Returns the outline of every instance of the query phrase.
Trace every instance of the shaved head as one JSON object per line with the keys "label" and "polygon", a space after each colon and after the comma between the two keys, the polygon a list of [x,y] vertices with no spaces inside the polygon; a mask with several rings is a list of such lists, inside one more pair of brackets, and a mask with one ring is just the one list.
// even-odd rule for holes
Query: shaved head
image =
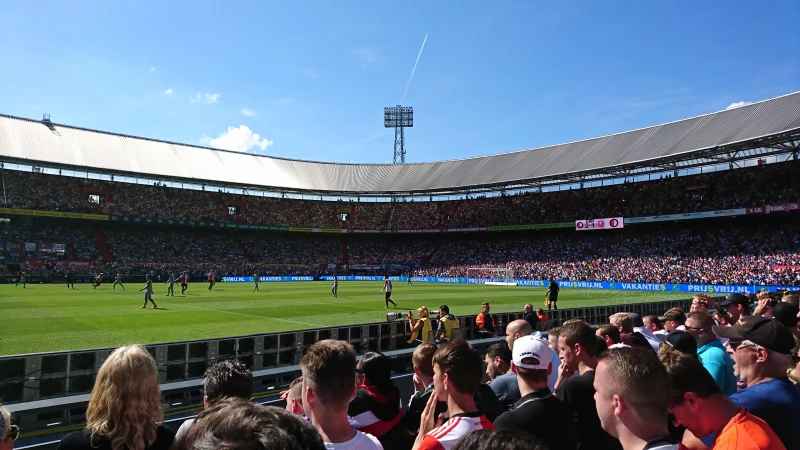
{"label": "shaved head", "polygon": [[516,320],[511,322],[510,322],[506,328],[506,341],[508,344],[509,348],[513,349],[513,345],[514,341],[520,337],[531,335],[533,331],[530,325],[527,321],[523,320]]}

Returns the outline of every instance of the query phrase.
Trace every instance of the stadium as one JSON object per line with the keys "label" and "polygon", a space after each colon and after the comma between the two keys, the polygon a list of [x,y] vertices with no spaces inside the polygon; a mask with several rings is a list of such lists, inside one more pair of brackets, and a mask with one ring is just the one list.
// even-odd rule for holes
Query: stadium
{"label": "stadium", "polygon": [[[594,139],[470,159],[413,164],[342,164],[282,159],[122,135],[43,120],[0,115],[0,173],[3,195],[0,210],[0,309],[4,318],[0,338],[0,398],[26,430],[24,443],[45,445],[84,424],[87,399],[100,365],[116,346],[135,342],[145,345],[158,364],[169,420],[184,420],[202,407],[201,381],[206,368],[220,360],[237,359],[254,372],[257,400],[270,401],[297,376],[300,359],[314,342],[330,338],[348,341],[359,354],[376,350],[391,356],[409,375],[411,361],[409,322],[388,318],[383,295],[384,275],[394,283],[392,314],[447,304],[460,321],[460,333],[481,350],[505,334],[505,325],[522,317],[525,303],[546,309],[540,332],[577,317],[597,326],[617,311],[659,316],[677,305],[688,311],[692,296],[794,290],[800,283],[800,236],[796,222],[800,208],[800,92],[736,108]],[[498,330],[490,337],[474,324],[483,302],[491,303]],[[562,288],[557,310],[548,311],[543,300],[552,276]],[[166,297],[168,279],[186,273],[190,280],[186,292]],[[155,295],[152,307],[140,306],[146,274],[152,276]],[[339,282],[337,299],[330,294],[334,275]]]}

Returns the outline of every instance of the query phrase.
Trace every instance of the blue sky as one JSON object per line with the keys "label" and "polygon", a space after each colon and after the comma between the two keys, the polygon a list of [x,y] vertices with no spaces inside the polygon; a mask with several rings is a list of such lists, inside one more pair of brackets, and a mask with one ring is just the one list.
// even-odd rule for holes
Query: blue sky
{"label": "blue sky", "polygon": [[656,2],[414,1],[407,2],[325,1],[281,2],[133,1],[119,2],[92,1],[56,2],[0,1],[0,113],[39,119],[46,111],[59,123],[186,143],[210,145],[299,159],[351,162],[392,162],[393,132],[383,128],[383,107],[399,104],[425,34],[429,36],[404,103],[415,108],[415,127],[407,132],[408,162],[461,158],[531,148],[619,132],[723,109],[733,103],[756,101],[800,90],[800,32],[791,23],[800,16],[800,1],[697,2],[693,1]]}

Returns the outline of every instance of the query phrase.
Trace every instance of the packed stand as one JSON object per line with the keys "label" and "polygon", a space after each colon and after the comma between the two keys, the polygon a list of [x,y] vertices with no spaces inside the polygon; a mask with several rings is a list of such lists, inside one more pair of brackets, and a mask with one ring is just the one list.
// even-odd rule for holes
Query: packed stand
{"label": "packed stand", "polygon": [[377,230],[386,229],[390,213],[393,207],[393,203],[389,202],[367,202],[363,203],[354,203],[354,217],[351,219],[350,228],[354,229]]}
{"label": "packed stand", "polygon": [[275,226],[298,227],[340,228],[337,211],[337,207],[349,206],[349,203],[287,199],[271,197],[249,196],[241,196],[240,198],[245,210],[240,213],[246,223]]}
{"label": "packed stand", "polygon": [[[632,217],[762,206],[800,200],[800,181],[794,175],[800,162],[791,162],[682,177],[666,176],[654,181],[618,184],[610,186],[541,193],[529,192],[511,195],[468,197],[457,201],[356,203],[302,200],[177,189],[162,186],[107,182],[5,170],[7,205],[19,208],[92,213],[97,211],[79,193],[89,188],[109,192],[99,209],[109,214],[171,219],[208,220],[278,226],[337,228],[343,226],[338,216],[340,207],[354,212],[348,227],[354,229],[408,229],[453,228],[562,222],[601,217]],[[228,214],[228,206],[239,207],[238,215]]]}
{"label": "packed stand", "polygon": [[[81,229],[45,227],[35,227],[37,228],[14,229],[8,229],[0,231],[0,254],[4,255],[6,260],[14,261],[35,260],[55,261],[68,259],[70,248],[74,253],[76,260],[83,261],[97,261],[100,257],[91,232]],[[49,244],[63,244],[67,247],[62,251],[56,251],[49,247]],[[35,244],[35,248],[25,245],[26,243]]]}
{"label": "packed stand", "polygon": [[683,177],[665,177],[659,180],[602,187],[544,193],[529,192],[516,195],[503,195],[495,197],[481,197],[462,201],[447,226],[452,228],[461,227],[566,222],[582,219],[606,217],[635,217],[762,206],[800,200],[800,181],[793,176],[800,166],[800,161]]}
{"label": "packed stand", "polygon": [[150,262],[192,264],[200,262],[212,265],[216,263],[232,264],[238,261],[246,260],[245,256],[233,241],[230,235],[214,235],[199,233],[170,232],[150,230],[146,231],[109,231],[105,232],[110,249],[116,260],[122,263],[129,262]]}
{"label": "packed stand", "polygon": [[391,229],[433,229],[438,228],[443,224],[448,224],[455,209],[454,202],[405,202],[399,201],[394,203],[394,209],[392,215]]}
{"label": "packed stand", "polygon": [[[431,259],[430,266],[415,272],[422,276],[467,276],[467,269],[473,267],[501,267],[512,269],[515,277],[525,279],[544,279],[552,275],[564,280],[575,281],[605,281],[650,283],[800,285],[800,271],[790,267],[800,265],[800,237],[794,225],[711,229],[686,229],[633,233],[629,231],[614,234],[588,233],[568,236],[528,237],[488,240],[445,240]],[[773,270],[771,266],[790,266],[785,270]]]}
{"label": "packed stand", "polygon": [[436,249],[440,241],[428,239],[396,239],[388,243],[387,262],[415,267],[425,265],[432,252]]}
{"label": "packed stand", "polygon": [[278,235],[273,233],[268,235],[246,236],[241,237],[242,242],[254,262],[272,265],[319,265],[338,264],[342,262],[342,252],[343,244],[341,238],[322,236],[318,237],[300,233],[296,235],[283,233]]}
{"label": "packed stand", "polygon": [[86,198],[81,198],[80,192],[77,186],[80,182],[78,178],[65,177],[32,172],[25,172],[9,170],[0,170],[3,180],[5,202],[3,207],[37,210],[82,213],[95,213],[94,208],[88,203]]}
{"label": "packed stand", "polygon": [[[380,239],[356,238],[349,238],[347,249],[350,265],[376,265],[383,264],[388,252],[390,251],[390,246],[389,241]],[[405,250],[402,248],[397,248],[398,255]]]}
{"label": "packed stand", "polygon": [[110,183],[112,199],[106,199],[106,213],[110,215],[135,216],[154,218],[185,220],[211,220],[223,222],[231,221],[225,208],[220,204],[220,193],[167,187],[159,184],[149,185],[122,183]]}

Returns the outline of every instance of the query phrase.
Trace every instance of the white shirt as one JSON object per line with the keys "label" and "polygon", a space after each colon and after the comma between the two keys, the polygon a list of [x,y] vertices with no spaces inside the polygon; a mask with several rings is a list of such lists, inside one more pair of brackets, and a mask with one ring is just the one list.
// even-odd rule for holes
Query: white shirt
{"label": "white shirt", "polygon": [[177,439],[187,432],[190,426],[195,422],[194,418],[186,420],[182,425],[181,425],[177,431],[175,437],[176,442],[178,440]]}
{"label": "white shirt", "polygon": [[645,327],[634,327],[634,332],[640,332],[648,341],[648,342],[657,353],[662,342],[662,341],[655,336],[650,330]]}
{"label": "white shirt", "polygon": [[379,440],[372,435],[360,431],[356,431],[355,437],[345,442],[339,443],[331,443],[325,442],[324,445],[327,450],[384,450]]}

